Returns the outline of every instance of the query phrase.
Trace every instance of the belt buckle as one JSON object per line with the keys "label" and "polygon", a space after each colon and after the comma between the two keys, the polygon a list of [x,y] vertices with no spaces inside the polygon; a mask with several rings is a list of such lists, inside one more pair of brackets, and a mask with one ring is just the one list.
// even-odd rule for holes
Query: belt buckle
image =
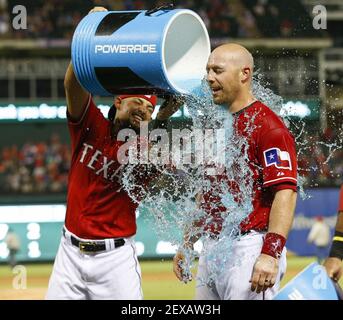
{"label": "belt buckle", "polygon": [[96,244],[95,242],[87,241],[82,241],[84,242],[79,242],[79,250],[82,252],[92,252],[95,250],[86,250],[86,247],[89,246],[95,248]]}

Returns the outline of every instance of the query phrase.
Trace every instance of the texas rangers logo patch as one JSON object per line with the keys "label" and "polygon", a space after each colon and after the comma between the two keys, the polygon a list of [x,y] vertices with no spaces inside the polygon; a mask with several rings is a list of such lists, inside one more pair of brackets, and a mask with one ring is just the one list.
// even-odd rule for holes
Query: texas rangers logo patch
{"label": "texas rangers logo patch", "polygon": [[292,170],[292,168],[290,156],[288,152],[286,151],[282,151],[278,148],[274,147],[264,151],[264,158],[266,167],[274,165],[276,168],[283,169],[287,169]]}

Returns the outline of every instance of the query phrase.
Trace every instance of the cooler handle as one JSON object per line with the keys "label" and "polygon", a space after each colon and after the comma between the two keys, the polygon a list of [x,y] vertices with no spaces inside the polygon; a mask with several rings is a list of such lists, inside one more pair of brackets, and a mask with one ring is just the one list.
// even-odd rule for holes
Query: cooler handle
{"label": "cooler handle", "polygon": [[158,11],[163,10],[172,10],[174,8],[174,4],[173,3],[169,3],[171,4],[164,5],[157,7],[154,8],[146,11],[145,15],[149,16]]}

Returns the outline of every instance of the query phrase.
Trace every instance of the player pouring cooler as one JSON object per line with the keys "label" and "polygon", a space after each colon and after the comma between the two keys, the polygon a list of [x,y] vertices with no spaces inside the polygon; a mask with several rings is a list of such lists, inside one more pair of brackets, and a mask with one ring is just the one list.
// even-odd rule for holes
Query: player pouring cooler
{"label": "player pouring cooler", "polygon": [[[151,121],[157,100],[157,96],[136,94],[116,96],[109,114],[109,119],[105,118],[95,104],[90,94],[77,81],[72,64],[70,64],[66,72],[64,84],[66,93],[68,126],[71,138],[72,158],[69,176],[66,219],[60,244],[49,283],[46,299],[142,299],[141,272],[133,237],[136,232],[135,213],[137,206],[122,187],[122,174],[124,165],[119,162],[117,154],[123,142],[116,140],[120,129],[130,128],[138,132],[142,121]],[[166,120],[179,106],[170,100],[166,100],[164,106],[157,115],[157,119],[161,121]],[[147,173],[141,183],[149,183],[151,176]],[[97,6],[91,12],[107,10]]]}

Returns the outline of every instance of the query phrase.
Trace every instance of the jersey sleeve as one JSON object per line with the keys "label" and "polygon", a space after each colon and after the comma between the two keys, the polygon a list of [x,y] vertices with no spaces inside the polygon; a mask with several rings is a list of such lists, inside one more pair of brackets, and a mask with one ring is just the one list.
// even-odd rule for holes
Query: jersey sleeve
{"label": "jersey sleeve", "polygon": [[287,128],[275,128],[264,134],[260,139],[258,147],[258,155],[259,161],[262,165],[263,175],[263,187],[275,186],[275,185],[287,183],[296,186],[297,184],[297,166],[295,142],[293,137],[290,133]]}
{"label": "jersey sleeve", "polygon": [[297,188],[296,184],[291,183],[287,182],[281,182],[280,184],[272,185],[272,187],[271,187],[273,190],[275,192],[287,189],[290,189],[296,192],[297,192]]}
{"label": "jersey sleeve", "polygon": [[67,111],[68,126],[71,139],[72,150],[74,151],[77,147],[77,146],[81,144],[87,134],[91,129],[95,130],[97,125],[98,127],[105,119],[100,110],[96,106],[90,94],[83,114],[80,120],[76,122],[72,120]]}

